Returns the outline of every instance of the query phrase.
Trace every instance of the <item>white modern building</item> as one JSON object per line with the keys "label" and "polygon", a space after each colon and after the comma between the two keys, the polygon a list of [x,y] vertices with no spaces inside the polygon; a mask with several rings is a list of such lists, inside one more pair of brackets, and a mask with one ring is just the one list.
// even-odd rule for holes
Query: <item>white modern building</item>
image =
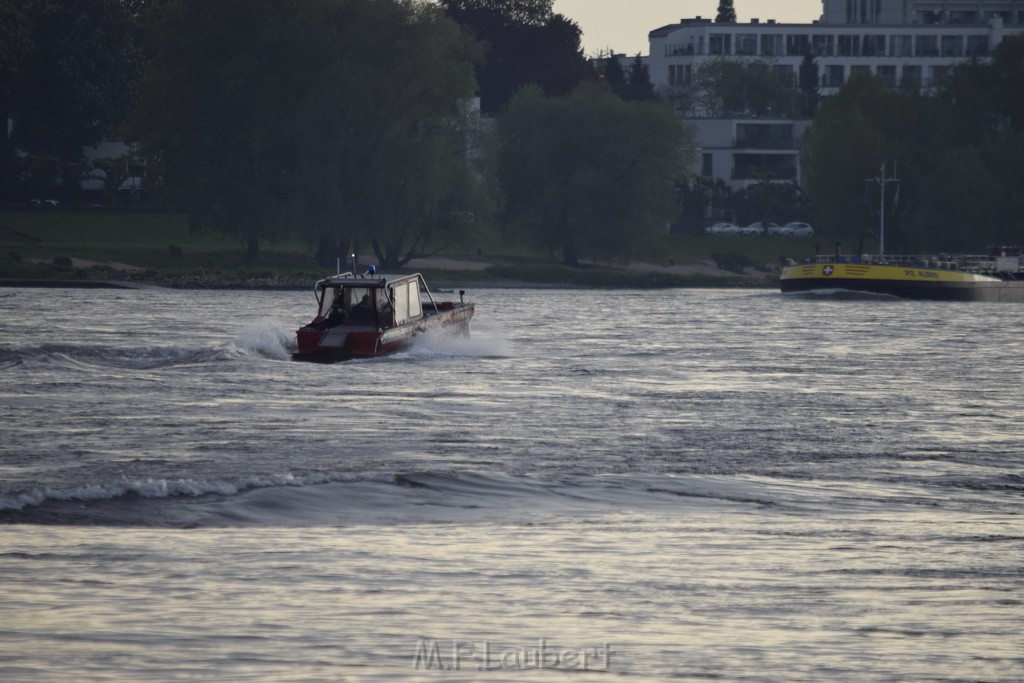
{"label": "white modern building", "polygon": [[700,165],[695,171],[702,175],[723,178],[735,189],[758,182],[767,173],[776,182],[791,182],[800,180],[799,142],[811,123],[810,119],[758,118],[691,118],[686,122],[693,127],[698,147],[696,163]]}
{"label": "white modern building", "polygon": [[1007,25],[1024,23],[1024,1],[1020,0],[824,0],[821,24],[971,24],[982,23],[992,18],[999,18]]}
{"label": "white modern building", "polygon": [[[987,59],[1006,36],[1024,32],[1024,0],[823,0],[823,18],[810,24],[780,24],[770,19],[753,19],[748,23],[716,23],[700,16],[650,31],[649,73],[653,85],[678,103],[701,66],[721,59],[765,62],[781,78],[797,84],[800,66],[808,53],[815,59],[818,71],[818,93],[824,97],[834,93],[856,72],[870,72],[891,85],[926,90],[940,86],[953,66],[971,59]],[[777,180],[800,180],[798,145],[809,120],[760,119],[745,112],[728,112],[729,119],[710,119],[711,111],[694,110],[692,99],[687,110],[680,108],[697,131],[697,144],[700,150],[697,172],[722,178],[738,189],[754,182],[768,169]]]}

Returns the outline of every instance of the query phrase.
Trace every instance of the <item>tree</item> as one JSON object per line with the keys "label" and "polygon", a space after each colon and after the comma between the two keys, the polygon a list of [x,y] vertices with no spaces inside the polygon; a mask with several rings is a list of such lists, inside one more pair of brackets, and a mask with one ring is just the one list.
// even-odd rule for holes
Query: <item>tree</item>
{"label": "tree", "polygon": [[[94,145],[110,136],[127,115],[135,101],[131,85],[140,65],[133,4],[120,0],[11,0],[0,5],[0,120],[13,119],[14,125],[9,144],[5,134],[0,162],[7,172],[15,147],[30,155],[49,156],[74,166],[82,157],[82,147]],[[79,177],[65,177],[65,188],[77,187]],[[9,181],[4,193],[9,196],[12,189]]]}
{"label": "tree", "polygon": [[636,101],[655,101],[660,100],[650,80],[648,67],[644,64],[642,56],[637,54],[630,64],[628,72],[624,70],[620,57],[610,50],[607,55],[600,59],[600,78],[625,100]]}
{"label": "tree", "polygon": [[819,88],[819,69],[817,61],[809,50],[804,56],[799,69],[799,87],[804,96],[806,104],[805,115],[812,118],[816,112],[820,97]]}
{"label": "tree", "polygon": [[[438,250],[470,228],[488,220],[491,211],[485,173],[479,170],[482,129],[469,105],[474,87],[473,69],[479,57],[477,46],[434,6],[418,3],[347,2],[366,16],[357,21],[340,13],[337,3],[324,3],[321,10],[329,16],[317,17],[304,30],[307,46],[313,36],[318,52],[311,61],[329,65],[313,75],[315,82],[298,109],[300,139],[295,146],[306,153],[300,171],[298,211],[311,239],[346,254],[349,243],[369,244],[383,267],[399,267],[430,249]],[[338,45],[346,46],[342,60],[331,55]]]}
{"label": "tree", "polygon": [[273,238],[301,223],[311,241],[347,248],[355,240],[373,244],[383,265],[400,266],[443,232],[465,224],[470,193],[479,185],[467,162],[465,118],[458,107],[473,94],[476,47],[436,6],[405,0],[225,0],[215,3],[169,0],[157,6],[151,25],[152,58],[143,83],[142,102],[132,129],[142,138],[144,152],[158,160],[170,198],[188,209],[194,224],[244,239],[250,261],[258,257],[260,240]]}
{"label": "tree", "polygon": [[994,75],[993,96],[999,112],[1008,118],[1012,127],[1019,131],[1024,130],[1024,84],[1019,76],[1024,70],[1024,35],[1018,34],[1003,39],[994,51],[991,66]]}
{"label": "tree", "polygon": [[936,247],[945,250],[972,250],[983,244],[999,240],[992,207],[996,205],[998,186],[983,163],[978,150],[971,148],[963,148],[947,154],[925,179],[919,191],[920,200],[915,216],[912,247]]}
{"label": "tree", "polygon": [[581,258],[594,256],[628,258],[641,237],[663,227],[674,214],[674,184],[683,171],[685,150],[692,145],[692,135],[666,106],[653,103],[625,102],[604,86],[585,83],[567,98],[546,98],[538,88],[529,88],[515,97],[499,121],[499,176],[506,201],[503,223],[506,229],[540,247],[560,252],[565,265],[578,266]]}
{"label": "tree", "polygon": [[589,64],[583,54],[580,42],[582,32],[577,24],[552,10],[553,0],[439,0],[447,15],[471,32],[484,46],[485,56],[477,71],[482,111],[486,114],[497,114],[518,90],[527,85],[536,84],[549,96],[567,95],[582,81],[592,76]]}
{"label": "tree", "polygon": [[[884,82],[870,74],[855,74],[837,94],[823,101],[804,140],[802,157],[807,179],[806,188],[814,205],[817,224],[831,231],[837,236],[859,240],[874,233],[878,220],[878,201],[865,181],[878,175],[881,164],[887,160],[899,160],[899,173],[902,181],[900,211],[906,213],[916,204],[916,190],[927,170],[935,165],[936,147],[930,140],[930,128],[922,101],[915,96],[887,87]],[[894,232],[887,231],[887,244],[900,246],[899,222],[886,220]]]}
{"label": "tree", "polygon": [[734,23],[738,20],[735,12],[733,0],[720,0],[715,21],[717,23]]}
{"label": "tree", "polygon": [[721,216],[732,209],[732,189],[723,179],[709,176],[694,176],[689,177],[678,183],[676,187],[676,201],[679,219],[683,223],[690,223],[695,230],[699,230],[702,221],[714,212]]}
{"label": "tree", "polygon": [[624,99],[639,101],[647,100],[652,101],[656,101],[660,99],[655,91],[650,79],[649,68],[643,63],[643,59],[639,53],[635,57],[630,68],[628,78],[628,88]]}
{"label": "tree", "polygon": [[621,95],[626,85],[626,74],[618,57],[612,50],[608,50],[608,54],[599,59],[600,65],[600,78],[615,91]]}
{"label": "tree", "polygon": [[155,4],[149,20],[147,38],[151,54],[142,85],[142,99],[131,128],[141,142],[143,153],[160,161],[169,199],[188,211],[193,229],[210,229],[240,238],[247,244],[247,261],[258,259],[260,239],[281,234],[286,226],[294,161],[287,133],[300,79],[295,69],[295,23],[301,7],[292,0],[227,0],[210,4],[176,0]]}
{"label": "tree", "polygon": [[12,196],[13,169],[12,164],[15,159],[15,147],[7,133],[7,122],[13,113],[13,99],[17,94],[23,78],[22,74],[24,62],[31,48],[31,40],[27,27],[27,4],[24,0],[0,3],[0,121],[3,125],[3,133],[0,137],[0,199]]}

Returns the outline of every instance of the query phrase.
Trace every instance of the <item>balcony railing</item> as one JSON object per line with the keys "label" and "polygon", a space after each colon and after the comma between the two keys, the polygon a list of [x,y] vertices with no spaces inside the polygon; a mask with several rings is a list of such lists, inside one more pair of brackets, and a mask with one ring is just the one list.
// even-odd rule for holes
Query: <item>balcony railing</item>
{"label": "balcony railing", "polygon": [[794,138],[765,139],[749,138],[736,138],[734,141],[734,148],[775,149],[795,149],[797,146]]}
{"label": "balcony railing", "polygon": [[761,166],[737,166],[732,171],[731,178],[734,180],[758,180],[766,175],[770,175],[772,180],[795,180],[797,177],[797,169],[794,167],[786,167],[768,168]]}

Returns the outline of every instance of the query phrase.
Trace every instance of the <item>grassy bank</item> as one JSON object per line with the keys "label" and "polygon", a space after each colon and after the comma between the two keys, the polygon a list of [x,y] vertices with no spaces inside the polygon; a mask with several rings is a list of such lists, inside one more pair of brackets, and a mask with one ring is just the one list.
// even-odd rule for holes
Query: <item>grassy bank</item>
{"label": "grassy bank", "polygon": [[[256,286],[286,285],[304,286],[324,273],[315,263],[308,245],[299,240],[263,243],[260,264],[245,264],[243,246],[236,240],[190,231],[186,217],[179,213],[35,211],[0,211],[0,279],[103,280],[128,280],[185,286],[251,285]],[[443,254],[447,261],[442,268],[428,261],[416,267],[433,281],[483,285],[521,283],[544,286],[619,287],[719,286],[768,283],[781,258],[802,258],[814,253],[813,239],[676,237],[661,236],[651,240],[635,257],[631,268],[623,264],[591,264],[584,268],[567,268],[547,257],[498,243],[462,245]],[[458,262],[490,265],[460,268]],[[707,267],[716,262],[721,270]],[[650,267],[637,268],[638,262]]]}

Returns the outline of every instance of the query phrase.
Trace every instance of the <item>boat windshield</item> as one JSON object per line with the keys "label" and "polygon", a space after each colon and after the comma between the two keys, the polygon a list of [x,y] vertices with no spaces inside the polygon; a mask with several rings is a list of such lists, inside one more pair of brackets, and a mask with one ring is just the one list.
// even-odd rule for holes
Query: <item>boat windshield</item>
{"label": "boat windshield", "polygon": [[324,288],[324,295],[321,303],[319,312],[321,316],[327,317],[336,303],[339,291],[341,295],[341,303],[346,311],[351,311],[352,307],[362,301],[364,296],[369,296],[372,302],[374,298],[374,292],[375,288],[367,287],[330,286]]}
{"label": "boat windshield", "polygon": [[417,281],[407,281],[393,285],[392,292],[396,324],[401,324],[409,320],[421,317],[422,313],[418,285]]}

